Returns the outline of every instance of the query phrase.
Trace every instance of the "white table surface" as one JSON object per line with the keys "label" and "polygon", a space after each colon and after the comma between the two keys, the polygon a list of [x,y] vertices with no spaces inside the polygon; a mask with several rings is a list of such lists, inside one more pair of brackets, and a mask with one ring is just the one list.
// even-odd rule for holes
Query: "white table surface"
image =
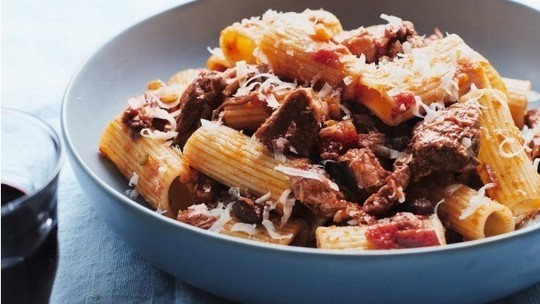
{"label": "white table surface", "polygon": [[[119,32],[140,20],[187,1],[177,0],[79,0],[6,0],[1,2],[1,104],[33,113],[47,121],[59,131],[59,116],[62,97],[69,80],[79,65],[98,47]],[[52,298],[52,303],[100,303],[104,302],[157,303],[165,302],[180,303],[225,302],[218,298],[183,284],[151,266],[131,251],[95,214],[89,203],[89,198],[84,195],[75,180],[67,161],[61,175],[59,194],[60,252],[61,256],[56,283]],[[495,303],[540,303],[540,284],[512,296]],[[104,260],[99,258],[101,246],[113,246],[121,255],[121,259],[106,262],[109,269],[103,269]],[[73,231],[69,231],[81,211],[88,215],[88,223],[79,224],[77,235],[73,237]],[[105,274],[124,277],[130,280],[118,280],[101,284],[95,283],[96,278],[106,278]],[[145,284],[155,289],[147,291],[153,295],[146,298],[144,292],[132,291],[133,286],[145,286]],[[104,237],[103,244],[84,244],[98,234]],[[540,10],[540,0],[524,0],[518,1],[532,6]],[[140,278],[129,277],[132,267],[142,268]],[[67,248],[65,244],[79,241],[81,246]],[[122,296],[122,290],[131,290],[131,296]],[[167,293],[167,297],[161,297],[159,293]],[[125,260],[130,261],[130,265],[125,265]],[[155,285],[147,282],[158,281]]]}

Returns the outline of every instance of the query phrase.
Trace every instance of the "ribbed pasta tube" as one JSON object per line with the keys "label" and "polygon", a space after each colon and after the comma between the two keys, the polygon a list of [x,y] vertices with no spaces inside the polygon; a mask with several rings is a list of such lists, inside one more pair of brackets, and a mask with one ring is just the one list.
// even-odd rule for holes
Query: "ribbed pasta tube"
{"label": "ribbed pasta tube", "polygon": [[163,141],[142,137],[134,139],[130,136],[129,131],[125,125],[123,125],[120,118],[116,118],[109,123],[104,131],[100,139],[99,149],[101,154],[113,162],[119,171],[125,178],[130,179],[134,176],[138,176],[135,188],[147,201],[154,209],[158,209],[164,211],[166,216],[175,218],[180,207],[175,205],[171,205],[169,194],[169,188],[173,182],[184,183],[188,181],[190,172],[189,167],[183,160],[179,153],[169,146]]}
{"label": "ribbed pasta tube", "polygon": [[494,187],[487,189],[488,196],[511,209],[518,224],[529,216],[536,214],[540,209],[540,176],[536,171],[525,150],[523,141],[520,136],[520,132],[514,124],[506,99],[506,95],[498,90],[490,89],[481,89],[461,97],[460,102],[474,101],[478,102],[481,115],[479,115],[481,130],[478,158],[481,163],[476,170],[484,184],[493,183]]}
{"label": "ribbed pasta tube", "polygon": [[290,21],[292,25],[297,24],[307,25],[310,29],[312,39],[328,40],[333,36],[343,30],[338,19],[332,14],[323,10],[310,10],[308,9],[301,13],[278,13],[274,11],[268,11],[260,18],[245,19],[226,28],[220,33],[219,43],[225,57],[233,66],[235,62],[243,60],[251,64],[260,63],[260,58],[254,54],[266,29],[270,26],[277,22],[284,19]]}
{"label": "ribbed pasta tube", "polygon": [[357,98],[387,124],[394,126],[412,117],[414,107],[417,102],[415,96],[420,98],[423,103],[428,105],[434,102],[456,100],[468,91],[473,83],[479,88],[487,88],[491,87],[482,64],[489,64],[487,60],[464,43],[460,37],[454,34],[433,42],[425,47],[414,49],[400,58],[381,64],[377,67],[370,65],[366,65],[360,69],[361,76],[359,84],[356,88]]}
{"label": "ribbed pasta tube", "polygon": [[515,224],[512,212],[509,208],[492,200],[475,190],[464,185],[453,185],[443,189],[432,189],[433,194],[437,195],[445,200],[438,206],[438,212],[442,220],[453,230],[459,233],[467,240],[479,239],[509,232],[515,230]]}
{"label": "ribbed pasta tube", "polygon": [[255,130],[260,127],[265,120],[270,116],[271,112],[266,104],[257,100],[256,102],[250,102],[242,104],[230,104],[225,106],[223,110],[223,121],[225,125],[238,130]]}
{"label": "ribbed pasta tube", "polygon": [[527,93],[531,90],[531,81],[506,78],[503,77],[502,79],[507,89],[508,103],[514,122],[518,128],[522,128],[524,125],[524,117],[527,109],[528,103]]}
{"label": "ribbed pasta tube", "polygon": [[317,248],[325,249],[348,250],[361,250],[376,249],[376,247],[367,240],[365,234],[368,226],[337,226],[321,227],[323,226],[316,228],[316,236]]}
{"label": "ribbed pasta tube", "polygon": [[296,79],[307,82],[314,81],[324,84],[327,83],[333,87],[345,87],[346,83],[353,83],[358,76],[354,71],[355,64],[357,64],[357,59],[346,47],[329,42],[314,40],[304,28],[292,26],[288,26],[284,24],[277,24],[268,28],[260,40],[259,50],[264,55],[265,59],[276,75],[289,79]]}
{"label": "ribbed pasta tube", "polygon": [[281,211],[282,206],[279,200],[284,191],[290,189],[288,175],[273,169],[283,163],[276,160],[263,144],[233,129],[210,122],[206,122],[191,136],[184,147],[183,157],[193,168],[230,187],[238,187],[242,190],[248,190],[255,195],[262,196],[270,191],[272,201],[278,203],[277,208]]}
{"label": "ribbed pasta tube", "polygon": [[291,219],[282,227],[280,227],[279,221],[272,221],[276,231],[275,232],[281,236],[279,237],[272,237],[266,228],[262,224],[257,224],[253,230],[241,229],[235,229],[236,225],[251,226],[248,224],[244,224],[233,218],[228,222],[227,222],[219,232],[223,234],[246,239],[269,243],[288,245],[296,239],[303,230],[307,229],[307,225],[304,220],[296,219]]}

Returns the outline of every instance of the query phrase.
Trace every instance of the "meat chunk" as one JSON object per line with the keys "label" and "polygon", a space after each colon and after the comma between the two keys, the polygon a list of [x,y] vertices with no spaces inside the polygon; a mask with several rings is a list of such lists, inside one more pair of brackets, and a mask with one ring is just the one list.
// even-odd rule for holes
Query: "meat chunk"
{"label": "meat chunk", "polygon": [[351,119],[338,122],[333,121],[319,131],[319,150],[322,159],[333,159],[335,160],[349,149],[358,147],[359,138]]}
{"label": "meat chunk", "polygon": [[324,119],[325,115],[321,102],[314,97],[314,93],[310,89],[300,88],[290,93],[286,98],[278,110],[274,112],[254,134],[268,149],[272,150],[276,145],[275,140],[287,139],[288,145],[293,152],[302,156],[307,156],[311,153],[317,142],[318,133],[320,128],[320,124]]}
{"label": "meat chunk", "polygon": [[403,203],[405,200],[405,189],[408,185],[410,180],[410,169],[408,164],[410,159],[409,154],[397,160],[394,164],[394,171],[388,175],[384,181],[384,185],[375,193],[374,193],[365,201],[363,206],[365,211],[369,214],[380,217],[385,215],[393,206],[399,203]]}
{"label": "meat chunk", "polygon": [[[372,223],[374,219],[365,213],[359,205],[347,201],[343,199],[343,194],[339,191],[332,188],[327,181],[308,178],[297,176],[291,176],[291,189],[296,199],[303,203],[309,209],[313,212],[316,217],[329,219],[333,217],[335,222],[343,222],[353,219],[358,223],[364,223],[362,224]],[[313,171],[319,174],[327,179],[326,173],[323,169],[308,165],[304,165],[299,169]]]}
{"label": "meat chunk", "polygon": [[191,179],[193,186],[192,194],[193,198],[194,204],[204,204],[208,206],[215,206],[219,197],[220,197],[222,192],[226,191],[227,188],[222,184],[215,180],[192,168],[191,171]]}
{"label": "meat chunk", "polygon": [[540,125],[540,109],[532,109],[528,111],[527,112],[525,116],[525,124],[531,129],[538,125]]}
{"label": "meat chunk", "polygon": [[152,118],[146,116],[142,113],[140,109],[127,108],[123,113],[121,119],[122,123],[128,127],[130,135],[133,139],[139,138],[141,130],[145,128],[152,128]]}
{"label": "meat chunk", "polygon": [[409,148],[412,154],[412,160],[410,164],[413,181],[417,181],[433,174],[459,174],[467,172],[474,169],[478,164],[477,157],[479,137],[479,112],[475,105],[468,103],[457,103],[441,111],[436,117],[431,120],[421,122],[415,127]]}
{"label": "meat chunk", "polygon": [[347,165],[348,168],[352,171],[359,189],[364,189],[369,193],[375,192],[381,187],[383,186],[385,178],[389,175],[389,172],[385,170],[371,150],[366,148],[360,148],[358,149],[352,149],[339,158],[339,161]]}
{"label": "meat chunk", "polygon": [[204,229],[208,229],[216,222],[217,218],[207,213],[198,213],[191,209],[180,211],[177,217],[177,220],[193,226],[198,227]]}
{"label": "meat chunk", "polygon": [[235,215],[241,222],[253,224],[262,222],[262,218],[264,206],[255,203],[252,198],[239,196],[235,200],[233,207],[232,205],[232,210]]}
{"label": "meat chunk", "polygon": [[436,246],[441,244],[437,235],[436,227],[430,225],[427,217],[404,212],[405,213],[399,213],[392,217],[381,220],[376,224],[369,227],[365,234],[367,240],[376,246],[381,249],[415,248],[417,247]]}
{"label": "meat chunk", "polygon": [[400,25],[391,24],[374,26],[366,28],[362,28],[339,35],[336,38],[338,42],[348,48],[350,52],[358,57],[364,55],[368,63],[377,62],[383,57],[395,58],[399,53],[403,53],[403,49],[402,44],[412,38],[418,36],[414,26],[410,21],[402,21]]}
{"label": "meat chunk", "polygon": [[222,72],[213,71],[202,71],[187,88],[182,95],[180,101],[180,106],[181,112],[177,118],[177,129],[178,135],[175,139],[172,145],[184,146],[186,141],[199,126],[201,119],[211,119],[213,110],[220,106],[223,101],[224,97],[222,93],[227,84]]}
{"label": "meat chunk", "polygon": [[[527,126],[533,134],[532,139],[529,143],[529,147],[528,151],[530,156],[533,160],[540,157],[540,109],[532,109],[534,110],[529,110],[526,114],[525,118],[525,122]],[[540,167],[539,170],[540,172]]]}

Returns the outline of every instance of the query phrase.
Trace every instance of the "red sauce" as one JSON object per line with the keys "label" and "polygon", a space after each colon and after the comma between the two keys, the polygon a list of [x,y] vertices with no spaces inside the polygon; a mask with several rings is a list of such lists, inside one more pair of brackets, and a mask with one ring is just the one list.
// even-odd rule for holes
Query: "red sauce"
{"label": "red sauce", "polygon": [[365,235],[368,241],[382,249],[413,248],[439,245],[439,240],[434,230],[428,229],[406,228],[395,222],[384,223],[373,225],[366,231]]}
{"label": "red sauce", "polygon": [[400,115],[408,111],[410,108],[415,102],[414,94],[410,92],[406,91],[400,93],[394,97],[396,104],[392,109],[391,114],[391,118],[394,119]]}
{"label": "red sauce", "polygon": [[340,55],[341,55],[338,51],[338,50],[331,48],[322,48],[312,53],[312,56],[313,60],[319,63],[329,66],[334,67],[339,65],[340,61]]}

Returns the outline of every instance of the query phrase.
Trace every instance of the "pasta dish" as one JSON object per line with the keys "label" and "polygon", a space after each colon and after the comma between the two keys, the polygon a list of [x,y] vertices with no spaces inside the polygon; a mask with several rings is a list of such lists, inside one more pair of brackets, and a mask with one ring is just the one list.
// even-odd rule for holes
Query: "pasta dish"
{"label": "pasta dish", "polygon": [[431,35],[418,35],[413,23],[394,16],[381,14],[382,24],[344,30],[339,20],[326,10],[307,10],[301,13],[268,11],[263,15],[235,23],[221,30],[218,48],[211,49],[205,68],[181,70],[167,81],[150,80],[142,93],[127,100],[127,108],[107,125],[99,142],[99,151],[129,180],[126,195],[133,199],[141,195],[156,212],[190,225],[228,235],[276,244],[334,249],[364,250],[409,248],[441,245],[484,238],[509,232],[531,223],[540,209],[540,110],[527,110],[528,104],[540,96],[531,89],[531,81],[501,77],[486,58],[471,48],[456,34],[443,34],[436,27]]}

